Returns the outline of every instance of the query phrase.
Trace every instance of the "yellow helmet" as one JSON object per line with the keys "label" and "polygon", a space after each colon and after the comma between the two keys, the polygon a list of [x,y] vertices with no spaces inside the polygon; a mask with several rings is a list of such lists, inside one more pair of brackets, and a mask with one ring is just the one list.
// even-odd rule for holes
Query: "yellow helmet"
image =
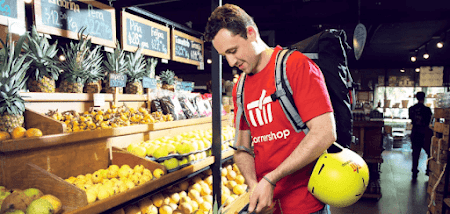
{"label": "yellow helmet", "polygon": [[347,207],[357,202],[363,194],[369,182],[369,170],[367,164],[358,154],[346,148],[341,147],[339,144],[334,143],[335,146],[339,147],[342,151],[335,153],[325,153],[320,156],[314,168],[308,184],[308,188],[309,192],[322,202],[331,206],[338,207]]}

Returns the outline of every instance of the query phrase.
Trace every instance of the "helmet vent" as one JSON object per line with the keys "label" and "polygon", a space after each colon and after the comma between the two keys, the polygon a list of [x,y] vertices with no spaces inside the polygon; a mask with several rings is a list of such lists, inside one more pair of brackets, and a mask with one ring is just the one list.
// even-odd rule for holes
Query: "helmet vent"
{"label": "helmet vent", "polygon": [[323,163],[318,173],[319,176],[321,172],[324,167],[324,165]]}
{"label": "helmet vent", "polygon": [[311,191],[312,193],[313,195],[314,193],[314,186]]}

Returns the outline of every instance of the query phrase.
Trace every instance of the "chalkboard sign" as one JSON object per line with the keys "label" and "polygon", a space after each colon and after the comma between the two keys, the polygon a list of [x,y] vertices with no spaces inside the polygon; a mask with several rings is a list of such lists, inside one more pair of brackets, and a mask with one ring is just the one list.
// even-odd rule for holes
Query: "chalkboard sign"
{"label": "chalkboard sign", "polygon": [[204,55],[204,44],[202,40],[173,29],[172,30],[172,60],[195,65],[199,66],[203,61]]}
{"label": "chalkboard sign", "polygon": [[148,88],[153,89],[157,88],[157,83],[156,79],[147,77],[144,77],[142,81],[143,88]]}
{"label": "chalkboard sign", "polygon": [[131,52],[135,52],[139,46],[143,49],[142,53],[146,55],[153,56],[166,59],[170,59],[169,46],[170,48],[169,38],[170,32],[169,28],[159,24],[150,21],[141,17],[137,16],[131,14],[126,12],[122,12],[122,19],[121,17],[122,25],[122,42],[124,49]]}
{"label": "chalkboard sign", "polygon": [[3,25],[8,26],[12,26],[17,23],[21,25],[23,27],[25,27],[25,12],[24,1],[22,0],[0,0],[0,24]]}
{"label": "chalkboard sign", "polygon": [[110,73],[109,76],[109,81],[110,87],[126,87],[127,77],[126,75],[122,74],[118,74]]}
{"label": "chalkboard sign", "polygon": [[37,30],[42,33],[56,35],[78,40],[78,33],[81,28],[86,27],[84,34],[89,35],[93,43],[115,48],[116,32],[115,9],[99,2],[91,0],[34,0],[35,10],[35,18]]}

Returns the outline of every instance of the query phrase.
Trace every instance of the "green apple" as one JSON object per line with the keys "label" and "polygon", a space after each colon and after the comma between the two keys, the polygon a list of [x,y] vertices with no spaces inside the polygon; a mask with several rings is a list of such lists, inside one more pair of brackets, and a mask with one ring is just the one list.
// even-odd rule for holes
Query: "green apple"
{"label": "green apple", "polygon": [[40,198],[31,202],[31,204],[27,207],[26,212],[28,214],[50,214],[54,212],[53,207],[53,206],[48,200],[41,198]]}
{"label": "green apple", "polygon": [[184,157],[180,160],[179,161],[179,166],[189,163],[188,158]]}
{"label": "green apple", "polygon": [[158,159],[159,158],[163,157],[168,156],[169,153],[166,147],[165,146],[161,146],[159,147],[154,151],[152,155],[153,157]]}
{"label": "green apple", "polygon": [[29,188],[25,190],[24,191],[25,195],[26,195],[32,199],[33,200],[37,199],[44,195],[42,191],[36,188]]}
{"label": "green apple", "polygon": [[178,160],[175,158],[171,158],[166,160],[163,162],[163,165],[167,168],[165,169],[169,170],[173,169],[179,166],[178,164]]}

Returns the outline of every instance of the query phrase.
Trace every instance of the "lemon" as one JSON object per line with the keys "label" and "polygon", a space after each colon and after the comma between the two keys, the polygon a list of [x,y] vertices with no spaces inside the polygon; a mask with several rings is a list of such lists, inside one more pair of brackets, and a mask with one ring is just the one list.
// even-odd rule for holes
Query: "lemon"
{"label": "lemon", "polygon": [[11,137],[11,136],[8,132],[4,131],[1,131],[0,134],[0,141],[10,139]]}
{"label": "lemon", "polygon": [[16,127],[11,134],[12,139],[16,139],[25,137],[26,129],[22,127],[18,126],[20,127]]}
{"label": "lemon", "polygon": [[41,130],[36,128],[31,128],[27,130],[26,133],[26,137],[39,137],[43,136],[43,134]]}

